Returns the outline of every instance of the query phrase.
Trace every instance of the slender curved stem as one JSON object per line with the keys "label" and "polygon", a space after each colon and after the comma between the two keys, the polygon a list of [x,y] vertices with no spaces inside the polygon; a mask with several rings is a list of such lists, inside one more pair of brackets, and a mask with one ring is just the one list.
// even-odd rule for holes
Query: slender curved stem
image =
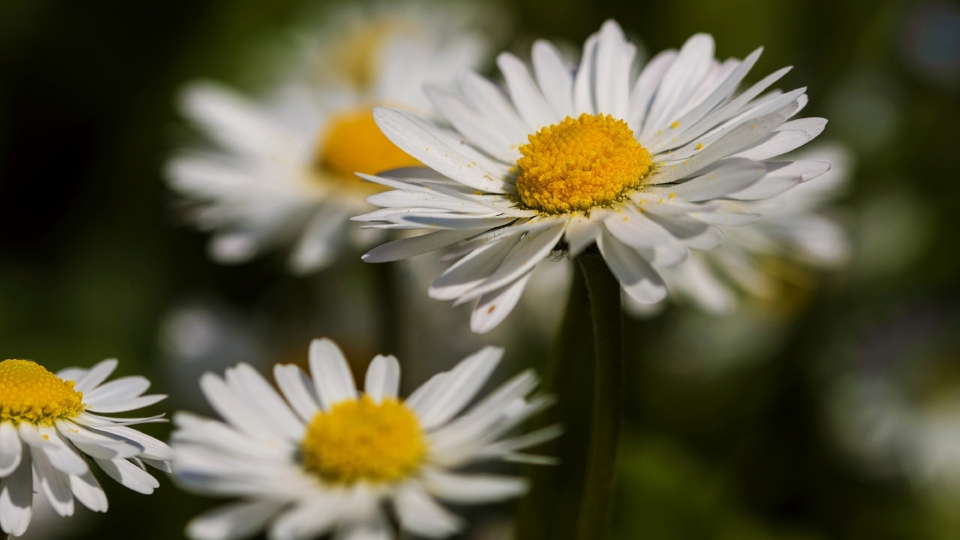
{"label": "slender curved stem", "polygon": [[594,335],[595,361],[594,396],[591,433],[587,460],[585,484],[579,512],[578,535],[579,540],[593,540],[606,537],[611,515],[624,400],[623,383],[623,362],[621,332],[620,286],[600,255],[595,252],[586,252],[576,259],[584,276],[590,299]]}
{"label": "slender curved stem", "polygon": [[590,303],[583,273],[575,267],[566,307],[545,372],[544,390],[558,398],[557,403],[538,417],[533,429],[561,423],[565,435],[540,447],[542,454],[558,458],[558,466],[529,466],[527,475],[531,484],[530,491],[520,503],[517,524],[517,540],[574,540],[585,471],[587,448],[583,441],[589,440],[590,418],[581,413],[590,407],[592,394],[590,386],[583,383],[592,379],[592,329],[589,318]]}

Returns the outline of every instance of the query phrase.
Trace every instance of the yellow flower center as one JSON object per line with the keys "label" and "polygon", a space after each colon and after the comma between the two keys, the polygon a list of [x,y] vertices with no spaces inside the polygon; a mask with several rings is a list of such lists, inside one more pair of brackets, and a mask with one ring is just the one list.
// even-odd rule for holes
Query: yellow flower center
{"label": "yellow flower center", "polygon": [[547,127],[528,137],[529,143],[518,148],[523,157],[518,160],[519,172],[516,185],[521,202],[527,207],[548,213],[562,213],[580,210],[587,211],[594,207],[608,205],[622,198],[625,192],[638,186],[643,176],[649,171],[651,164],[650,153],[637,142],[627,124],[608,115],[582,115],[576,119],[568,117],[560,123]]}
{"label": "yellow flower center", "polygon": [[322,170],[356,186],[364,185],[355,173],[375,174],[397,168],[423,165],[395,146],[381,132],[374,121],[371,109],[365,108],[360,110],[343,113],[334,116],[329,122],[318,149],[317,161]]}
{"label": "yellow flower center", "polygon": [[64,381],[42,366],[32,361],[10,359],[0,362],[0,421],[27,422],[32,423],[49,424],[58,419],[75,417],[83,411],[82,393],[74,391],[74,381]]}
{"label": "yellow flower center", "polygon": [[376,483],[390,482],[409,476],[421,465],[427,450],[424,434],[414,413],[404,403],[388,398],[377,404],[366,394],[358,400],[346,400],[334,406],[330,411],[318,413],[310,423],[302,443],[303,463],[305,468],[316,473],[325,481],[338,484],[351,484],[361,481]]}

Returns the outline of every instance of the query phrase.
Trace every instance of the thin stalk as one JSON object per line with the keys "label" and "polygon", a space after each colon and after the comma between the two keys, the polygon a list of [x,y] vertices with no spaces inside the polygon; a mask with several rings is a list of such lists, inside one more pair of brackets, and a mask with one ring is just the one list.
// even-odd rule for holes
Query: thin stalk
{"label": "thin stalk", "polygon": [[517,525],[517,540],[574,540],[584,478],[587,450],[585,443],[589,438],[590,418],[582,413],[590,408],[592,401],[591,385],[583,383],[592,379],[592,330],[589,318],[590,304],[585,280],[579,268],[575,268],[566,307],[545,372],[544,390],[557,398],[557,403],[538,417],[532,429],[540,428],[560,423],[564,430],[563,436],[538,448],[538,452],[559,459],[556,466],[529,466],[527,473],[531,486],[527,496],[520,501]]}
{"label": "thin stalk", "polygon": [[595,360],[594,397],[592,417],[592,429],[587,460],[585,484],[579,512],[578,535],[579,540],[593,540],[606,538],[611,515],[624,400],[623,382],[623,362],[621,330],[620,284],[597,252],[586,252],[576,259],[584,276],[590,299],[594,336]]}

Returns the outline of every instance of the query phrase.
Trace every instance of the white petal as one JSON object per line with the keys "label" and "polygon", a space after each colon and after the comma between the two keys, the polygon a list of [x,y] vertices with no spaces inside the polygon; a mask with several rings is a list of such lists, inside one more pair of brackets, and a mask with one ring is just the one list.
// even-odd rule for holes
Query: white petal
{"label": "white petal", "polygon": [[234,540],[251,536],[262,530],[266,523],[283,508],[286,503],[281,501],[267,500],[260,500],[252,502],[241,502],[224,505],[204,513],[196,517],[189,522],[186,529],[186,535],[195,540]]}
{"label": "white petal", "polygon": [[519,235],[489,242],[475,249],[441,274],[431,285],[428,290],[429,297],[437,299],[448,300],[457,298],[473,289],[496,272],[506,257],[510,253],[520,240]]}
{"label": "white petal", "polygon": [[107,359],[98,363],[88,370],[85,375],[75,382],[74,390],[86,393],[91,391],[102,383],[114,371],[118,364],[117,359]]}
{"label": "white petal", "polygon": [[439,498],[450,502],[472,504],[495,502],[520,496],[526,492],[528,486],[526,481],[522,478],[485,474],[460,474],[450,473],[438,470],[430,470],[423,472],[424,483],[427,490]]}
{"label": "white petal", "polygon": [[576,114],[596,114],[595,96],[594,92],[595,88],[594,83],[596,75],[596,56],[599,39],[599,34],[595,33],[588,38],[584,45],[580,63],[576,71],[574,82],[574,105]]}
{"label": "white petal", "polygon": [[403,238],[386,243],[374,248],[362,256],[363,261],[373,263],[389,262],[408,258],[439,249],[463,240],[475,234],[473,230],[443,230],[441,231],[433,232],[410,238]]}
{"label": "white petal", "polygon": [[311,373],[321,405],[325,410],[329,410],[340,401],[357,398],[356,386],[349,366],[342,352],[334,342],[328,339],[314,339],[310,344],[309,359]]}
{"label": "white petal", "polygon": [[274,366],[274,377],[281,391],[290,405],[303,421],[310,422],[320,409],[319,397],[316,393],[316,388],[308,376],[296,365],[279,365]]}
{"label": "white petal", "polygon": [[72,475],[68,478],[71,490],[76,499],[89,509],[95,512],[106,512],[108,509],[108,503],[107,498],[103,490],[91,471],[81,476]]}
{"label": "white petal", "polygon": [[66,381],[76,381],[83,376],[87,374],[88,370],[84,368],[70,367],[72,368],[66,368],[61,370],[56,373],[57,377],[58,377]]}
{"label": "white petal", "polygon": [[603,24],[599,33],[596,58],[595,99],[598,114],[609,114],[616,118],[621,119],[627,115],[629,106],[629,78],[635,52],[635,47],[627,42],[622,30],[614,20],[608,20]]}
{"label": "white petal", "polygon": [[267,535],[269,540],[305,540],[321,536],[333,527],[340,512],[342,499],[339,494],[331,493],[325,493],[302,501],[296,507],[283,513],[271,524]]}
{"label": "white petal", "polygon": [[58,431],[84,453],[92,456],[110,459],[120,457],[124,458],[138,456],[143,450],[143,446],[129,443],[119,437],[100,434],[66,420],[60,420],[56,424]]}
{"label": "white petal", "polygon": [[685,245],[693,249],[708,250],[719,246],[723,240],[723,234],[717,227],[709,225],[686,216],[678,216],[660,215],[650,212],[645,215],[651,220],[663,227],[673,236],[677,238]]}
{"label": "white petal", "polygon": [[455,97],[439,89],[429,86],[423,89],[434,105],[447,119],[454,128],[482,150],[488,154],[504,162],[516,161],[521,155],[506,136],[488,119],[480,113],[475,111]]}
{"label": "white petal", "polygon": [[[53,467],[64,473],[80,475],[90,470],[87,464],[74,449],[68,446],[52,426],[35,426],[26,422],[21,422],[19,432],[24,441],[34,449],[42,451]],[[34,462],[38,461],[34,455]]]}
{"label": "white petal", "polygon": [[527,233],[507,255],[495,273],[481,284],[460,298],[459,302],[467,301],[500,288],[514,281],[533,269],[536,265],[550,254],[562,237],[566,226],[566,220],[562,220],[544,229]]}
{"label": "white petal", "polygon": [[200,386],[207,400],[216,412],[229,423],[256,437],[263,438],[274,436],[280,438],[288,436],[281,430],[276,428],[269,418],[247,401],[244,396],[238,396],[226,383],[223,379],[211,373],[206,373],[200,377]]}
{"label": "white petal", "polygon": [[796,149],[818,136],[825,128],[827,121],[821,118],[808,118],[785,123],[781,126],[765,141],[736,155],[742,157],[759,161],[776,157]]}
{"label": "white petal", "polygon": [[736,91],[737,87],[757,61],[762,53],[762,47],[753,52],[742,62],[738,64],[720,84],[715,87],[713,91],[695,106],[678,118],[671,119],[670,129],[646,142],[648,149],[655,153],[665,148],[671,148],[678,140],[677,135],[686,133],[686,129],[681,129],[679,133],[673,128],[674,124],[679,128],[688,128],[694,125],[706,115]]}
{"label": "white petal", "polygon": [[401,371],[399,361],[393,356],[389,356],[377,355],[373,360],[368,368],[365,379],[364,389],[366,394],[375,402],[379,403],[383,398],[396,398],[399,387]]}
{"label": "white petal", "polygon": [[504,135],[511,143],[519,146],[527,142],[527,137],[531,132],[518,115],[505,96],[496,85],[483,77],[471,71],[467,71],[460,76],[460,88],[471,102],[474,109],[483,113]]}
{"label": "white petal", "polygon": [[658,54],[647,63],[637,80],[631,92],[628,113],[625,119],[635,136],[639,136],[645,118],[651,102],[664,75],[677,57],[677,52],[673,50],[667,50]]}
{"label": "white petal", "polygon": [[259,410],[261,414],[268,418],[277,430],[283,433],[292,440],[297,441],[302,440],[304,427],[285,402],[257,371],[248,364],[240,363],[234,368],[226,370],[226,379],[235,394],[244,396],[251,406]]}
{"label": "white petal", "polygon": [[687,248],[662,226],[652,221],[640,212],[625,209],[621,212],[612,214],[603,221],[606,229],[621,242],[629,246],[644,256],[652,265],[660,267],[671,267],[681,263],[686,259],[688,252]]}
{"label": "white petal", "polygon": [[150,381],[144,377],[140,376],[129,376],[119,378],[99,386],[96,389],[84,394],[83,398],[84,404],[90,406],[91,410],[95,410],[98,405],[110,406],[128,401],[140,396],[150,387]]}
{"label": "white petal", "polygon": [[125,459],[117,459],[107,460],[98,458],[94,458],[97,464],[112,478],[126,487],[136,492],[149,495],[159,486],[159,482],[152,476],[136,465]]}
{"label": "white petal", "polygon": [[20,464],[22,455],[22,443],[16,428],[10,421],[0,422],[0,477],[6,477],[13,473]]}
{"label": "white petal", "polygon": [[169,445],[151,436],[126,426],[119,425],[115,426],[102,426],[95,429],[99,432],[103,432],[124,439],[130,443],[138,445],[142,447],[142,451],[138,457],[142,459],[168,461],[173,458],[173,452]]}
{"label": "white petal", "polygon": [[435,392],[431,399],[414,408],[420,419],[422,427],[427,430],[431,429],[442,424],[459,413],[474,397],[480,390],[498,364],[503,354],[503,349],[488,346],[461,361],[456,367],[447,374],[442,387]]}
{"label": "white petal", "polygon": [[660,130],[665,131],[668,124],[674,120],[673,116],[684,106],[708,71],[713,60],[714,42],[711,36],[706,34],[696,34],[687,40],[681,48],[677,57],[663,77],[642,130],[640,140],[645,140]]}
{"label": "white petal", "polygon": [[574,257],[595,242],[600,233],[600,227],[598,223],[583,215],[575,214],[569,220],[565,233],[565,238],[569,255]]}
{"label": "white petal", "polygon": [[736,299],[730,288],[723,284],[699,257],[692,257],[689,261],[670,271],[676,274],[677,285],[683,294],[689,298],[701,309],[709,313],[720,315],[730,313],[736,305]]}
{"label": "white petal", "polygon": [[405,530],[427,538],[443,538],[451,535],[459,531],[463,525],[459,518],[445,509],[434,501],[424,490],[421,486],[408,484],[400,488],[393,500],[400,522],[401,527]]}
{"label": "white petal", "polygon": [[512,100],[517,111],[532,133],[543,127],[548,126],[562,120],[549,105],[534,82],[526,66],[515,56],[509,53],[501,53],[497,59],[497,63],[506,80],[507,86]]}
{"label": "white petal", "polygon": [[500,324],[512,311],[518,302],[533,272],[529,273],[512,283],[500,289],[486,293],[479,298],[471,314],[470,325],[472,331],[479,334],[487,333]]}
{"label": "white petal", "polygon": [[17,468],[12,474],[0,481],[0,527],[6,533],[16,536],[21,536],[27,529],[31,520],[32,514],[33,484],[33,469],[29,452],[23,452],[22,467]]}
{"label": "white petal", "polygon": [[554,110],[555,115],[561,118],[574,115],[573,100],[573,77],[570,71],[565,65],[558,51],[550,42],[543,40],[536,40],[532,49],[532,61],[538,84],[546,100]]}
{"label": "white petal", "polygon": [[740,158],[731,158],[722,161],[714,168],[705,174],[678,185],[651,190],[656,193],[662,190],[690,202],[701,202],[723,197],[728,194],[743,190],[757,182],[767,171],[763,163]]}
{"label": "white petal", "polygon": [[146,407],[167,399],[167,395],[161,394],[156,395],[146,395],[123,402],[119,402],[111,405],[99,405],[96,407],[89,407],[87,410],[99,413],[111,413],[131,411]]}
{"label": "white petal", "polygon": [[658,302],[666,296],[667,290],[662,280],[655,270],[641,257],[633,250],[620,242],[604,230],[598,240],[600,250],[611,271],[617,278],[623,288],[631,297],[639,302],[648,304]]}
{"label": "white petal", "polygon": [[742,124],[708,146],[702,151],[682,161],[665,164],[658,169],[655,173],[644,179],[645,184],[658,184],[676,181],[691,176],[717,161],[737,152],[763,139],[778,126],[783,123],[784,119],[796,108],[794,104],[750,122]]}
{"label": "white petal", "polygon": [[74,508],[74,499],[70,489],[68,476],[58,470],[52,465],[43,449],[36,447],[31,447],[31,456],[36,474],[42,489],[48,500],[58,515],[63,516],[69,516],[73,514]]}
{"label": "white petal", "polygon": [[365,523],[358,525],[353,525],[339,529],[332,540],[393,540],[393,535],[389,526],[380,521],[373,523]]}
{"label": "white petal", "polygon": [[450,146],[437,132],[437,128],[425,120],[409,113],[379,107],[374,109],[374,119],[386,137],[398,147],[431,168],[466,185],[491,193],[504,193],[506,189],[504,182],[494,171],[489,171],[480,166],[475,156],[467,157],[468,150],[465,144],[455,147]]}
{"label": "white petal", "polygon": [[288,402],[304,422],[310,422],[320,409],[320,398],[317,394],[317,388],[303,370],[292,364],[284,365],[278,364],[273,367],[273,376]]}
{"label": "white petal", "polygon": [[346,235],[345,230],[352,213],[348,208],[329,203],[318,210],[306,225],[291,253],[289,264],[291,269],[298,274],[305,274],[323,269],[333,262],[340,251]]}

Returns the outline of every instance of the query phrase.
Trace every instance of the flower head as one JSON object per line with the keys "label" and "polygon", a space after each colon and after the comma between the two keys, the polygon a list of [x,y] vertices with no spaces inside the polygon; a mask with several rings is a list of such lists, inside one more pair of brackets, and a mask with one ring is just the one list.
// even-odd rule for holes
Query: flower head
{"label": "flower head", "polygon": [[209,373],[201,379],[201,389],[225,422],[200,418],[186,413],[178,414],[173,439],[175,476],[188,487],[209,494],[244,497],[246,502],[220,508],[195,519],[188,527],[188,535],[199,540],[222,540],[251,535],[267,527],[270,539],[315,538],[334,531],[349,537],[391,538],[384,502],[393,506],[401,528],[415,534],[434,538],[450,536],[460,529],[462,521],[436,501],[470,504],[501,500],[522,494],[526,486],[522,479],[497,475],[454,473],[455,469],[483,460],[537,461],[520,451],[556,436],[557,427],[510,438],[507,433],[551,403],[548,397],[527,398],[538,383],[532,372],[522,373],[468,408],[499,362],[503,350],[487,346],[448,371],[436,375],[405,399],[399,398],[400,365],[393,356],[376,356],[366,372],[364,393],[357,390],[347,362],[333,341],[314,340],[310,348],[311,379],[294,365],[277,365],[273,372],[282,397],[251,367],[243,363],[227,371],[224,378]]}
{"label": "flower head", "polygon": [[498,325],[515,306],[535,266],[556,249],[575,255],[595,244],[630,298],[645,305],[660,302],[668,292],[659,270],[681,264],[692,250],[713,249],[724,239],[718,225],[743,226],[757,219],[738,202],[771,197],[827,170],[820,163],[768,161],[807,142],[822,131],[826,120],[816,118],[787,121],[807,104],[804,88],[785,93],[766,90],[788,70],[782,69],[737,94],[738,87],[761,54],[759,49],[743,60],[715,61],[711,36],[699,34],[689,39],[680,51],[666,51],[654,57],[634,80],[630,80],[636,49],[611,20],[587,40],[580,65],[571,71],[552,44],[540,40],[533,46],[533,73],[511,53],[501,54],[497,61],[506,83],[506,96],[496,84],[468,71],[459,79],[460,94],[428,87],[428,96],[457,132],[450,131],[408,111],[380,108],[373,115],[388,139],[430,169],[405,169],[363,178],[394,189],[367,198],[381,209],[356,218],[373,228],[434,230],[422,236],[398,240],[376,248],[363,257],[371,263],[395,260],[454,245],[459,260],[436,280],[429,291],[434,298],[476,303],[471,322],[472,330],[483,333]]}
{"label": "flower head", "polygon": [[117,360],[104,360],[90,369],[70,368],[54,374],[41,365],[29,360],[8,359],[0,362],[0,527],[7,535],[20,536],[28,529],[32,516],[32,500],[35,491],[41,491],[59,516],[73,515],[76,499],[93,511],[104,512],[108,509],[107,498],[84,457],[89,457],[109,476],[134,491],[149,494],[160,484],[144,470],[146,464],[168,472],[171,449],[165,444],[128,426],[157,420],[161,417],[139,418],[112,418],[98,414],[130,411],[156,403],[166,397],[162,395],[143,395],[150,383],[142,377],[132,376],[104,382],[117,366]]}
{"label": "flower head", "polygon": [[289,265],[295,273],[316,271],[332,263],[343,246],[352,243],[367,245],[376,237],[349,228],[348,217],[370,209],[364,198],[378,191],[355,177],[354,172],[374,173],[420,163],[393,145],[377,128],[370,108],[386,104],[426,114],[431,111],[420,89],[424,83],[450,85],[460,69],[476,67],[485,55],[485,42],[471,26],[471,4],[408,1],[392,6],[367,6],[334,15],[329,38],[308,47],[310,51],[289,76],[266,93],[266,97],[255,102],[222,86],[198,81],[187,86],[181,96],[182,113],[202,131],[211,144],[186,149],[169,161],[167,171],[170,186],[189,201],[187,216],[201,229],[213,232],[209,248],[211,257],[222,263],[243,263],[274,247],[293,245]]}

